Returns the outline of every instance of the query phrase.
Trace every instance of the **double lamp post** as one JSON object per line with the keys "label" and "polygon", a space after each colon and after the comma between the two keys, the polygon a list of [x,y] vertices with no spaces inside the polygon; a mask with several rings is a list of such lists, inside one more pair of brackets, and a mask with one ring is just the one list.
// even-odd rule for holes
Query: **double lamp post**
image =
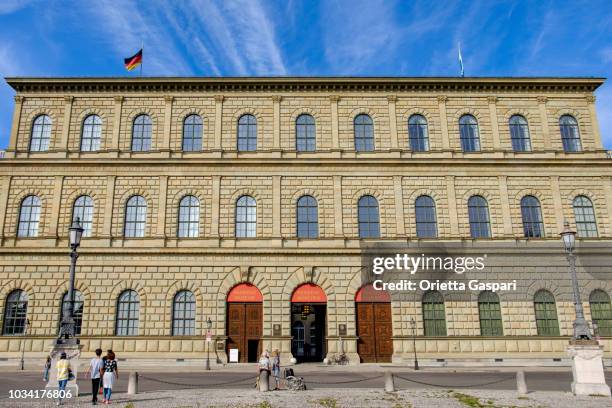
{"label": "double lamp post", "polygon": [[78,216],[73,222],[69,229],[69,238],[71,251],[70,255],[71,259],[69,285],[69,300],[68,309],[63,314],[60,331],[56,344],[70,345],[74,345],[79,343],[75,336],[76,332],[75,328],[74,309],[75,275],[78,254],[77,249],[80,245],[84,229],[81,224]]}

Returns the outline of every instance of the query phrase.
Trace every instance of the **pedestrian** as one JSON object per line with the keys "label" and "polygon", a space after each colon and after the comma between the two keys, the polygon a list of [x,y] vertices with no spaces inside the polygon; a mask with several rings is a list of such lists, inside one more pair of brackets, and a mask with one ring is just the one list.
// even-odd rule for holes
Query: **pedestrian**
{"label": "pedestrian", "polygon": [[91,380],[92,386],[92,404],[97,405],[98,397],[98,391],[100,387],[101,375],[101,370],[103,366],[103,361],[101,357],[102,353],[102,349],[99,348],[95,350],[95,357],[91,359],[89,366],[85,374],[87,376],[89,375]]}
{"label": "pedestrian", "polygon": [[43,380],[44,382],[48,382],[49,378],[49,374],[52,364],[52,360],[50,356],[47,356],[46,361],[44,367]]}
{"label": "pedestrian", "polygon": [[65,396],[66,391],[65,390],[67,384],[71,376],[71,368],[70,363],[67,359],[67,356],[65,352],[61,352],[60,359],[56,364],[58,385],[59,391],[58,396],[58,400],[56,404],[58,406],[63,404],[63,400]]}
{"label": "pedestrian", "polygon": [[275,379],[275,390],[279,390],[280,376],[280,353],[278,349],[275,349],[272,354],[271,364],[272,368],[272,373]]}
{"label": "pedestrian", "polygon": [[112,392],[112,388],[114,384],[115,380],[118,380],[118,370],[117,363],[115,359],[115,355],[113,351],[109,349],[107,357],[101,370],[103,381],[103,403],[110,404],[110,400]]}
{"label": "pedestrian", "polygon": [[269,374],[271,370],[271,365],[270,358],[268,350],[265,350],[261,355],[259,360],[258,369],[259,372],[264,371],[268,371]]}

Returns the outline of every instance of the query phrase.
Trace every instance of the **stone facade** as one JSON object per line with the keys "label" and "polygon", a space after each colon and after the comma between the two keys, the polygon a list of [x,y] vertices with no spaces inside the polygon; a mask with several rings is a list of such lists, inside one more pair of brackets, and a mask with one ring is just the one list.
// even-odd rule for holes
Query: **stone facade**
{"label": "stone facade", "polygon": [[[603,81],[598,79],[311,78],[225,79],[221,78],[67,79],[8,78],[8,82],[17,91],[10,144],[0,164],[0,301],[4,320],[6,296],[17,288],[27,292],[29,328],[24,336],[0,336],[0,356],[15,357],[23,350],[36,356],[45,352],[57,332],[61,300],[68,287],[68,232],[75,198],[88,194],[93,200],[92,236],[82,240],[76,285],[85,297],[81,342],[86,350],[111,348],[126,358],[146,358],[152,351],[167,359],[205,357],[206,320],[210,317],[219,360],[225,361],[226,295],[238,282],[252,282],[263,294],[263,345],[269,349],[278,348],[288,357],[291,351],[290,301],[293,290],[305,281],[320,285],[327,297],[327,353],[338,352],[339,325],[347,325],[343,341],[352,362],[358,361],[354,294],[370,279],[363,272],[363,253],[388,244],[387,252],[419,253],[441,248],[450,255],[487,254],[486,269],[468,278],[502,282],[517,279],[517,292],[500,294],[504,336],[480,336],[477,294],[444,293],[447,337],[424,337],[421,292],[392,297],[393,329],[393,362],[412,361],[413,343],[410,318],[416,319],[416,348],[423,358],[480,360],[507,359],[562,359],[574,316],[567,264],[558,234],[566,218],[574,228],[573,200],[578,194],[590,198],[595,209],[598,238],[578,239],[578,269],[587,320],[591,320],[588,298],[592,290],[600,288],[612,296],[612,163],[602,146],[592,93]],[[141,299],[138,336],[114,337],[117,298],[124,289],[135,289]],[[195,336],[172,336],[172,298],[182,288],[193,292],[197,301]],[[548,289],[555,297],[561,337],[537,336],[533,299],[539,289]],[[306,193],[318,200],[319,239],[296,239],[296,201]],[[358,239],[357,201],[365,194],[377,198],[380,214],[380,239]],[[425,193],[436,201],[438,239],[417,239],[414,200]],[[467,199],[479,194],[489,201],[491,239],[470,239]],[[184,195],[195,195],[200,201],[199,238],[177,238],[178,204]],[[256,238],[235,239],[235,202],[246,193],[257,201]],[[148,203],[144,238],[123,238],[126,201],[137,193]],[[524,239],[520,201],[528,193],[540,199],[544,227],[544,238]],[[42,200],[38,237],[17,237],[20,203],[29,194]],[[295,121],[302,112],[314,116],[316,124],[316,152],[296,152]],[[457,122],[466,112],[478,119],[481,152],[462,153]],[[417,112],[428,120],[430,151],[414,152],[408,146],[408,118]],[[194,112],[203,119],[202,151],[181,152],[183,119]],[[533,151],[520,153],[512,151],[507,120],[516,113],[527,119]],[[152,149],[147,152],[131,152],[132,121],[144,112],[152,118]],[[237,152],[237,120],[247,112],[257,118],[257,152]],[[375,152],[355,152],[353,119],[363,112],[373,119]],[[102,118],[101,145],[97,152],[80,152],[81,124],[90,113]],[[48,152],[29,152],[33,120],[43,113],[53,120]],[[558,120],[569,113],[578,121],[582,152],[564,153]],[[612,338],[602,338],[608,356]],[[273,333],[274,324],[281,324],[281,333]]]}

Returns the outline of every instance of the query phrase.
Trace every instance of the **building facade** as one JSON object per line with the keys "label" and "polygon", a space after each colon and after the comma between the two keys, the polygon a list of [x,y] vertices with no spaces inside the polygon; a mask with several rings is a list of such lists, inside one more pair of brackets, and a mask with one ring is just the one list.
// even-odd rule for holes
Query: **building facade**
{"label": "building facade", "polygon": [[[595,323],[608,357],[612,343],[612,163],[601,143],[593,92],[604,80],[593,78],[7,78],[16,93],[9,147],[0,163],[0,293],[1,315],[0,357],[43,356],[57,335],[68,288],[68,227],[77,216],[85,229],[76,276],[78,324],[83,351],[111,348],[126,359],[203,359],[208,351],[221,363],[234,354],[240,362],[253,361],[262,349],[280,349],[284,360],[317,361],[346,352],[349,362],[412,362],[415,348],[421,359],[440,364],[456,361],[556,363],[563,358],[575,315],[567,261],[559,236],[565,220],[578,232],[577,263],[586,318]],[[516,282],[517,291],[372,291],[371,255],[396,253],[486,257],[484,270],[444,277],[440,280]]]}

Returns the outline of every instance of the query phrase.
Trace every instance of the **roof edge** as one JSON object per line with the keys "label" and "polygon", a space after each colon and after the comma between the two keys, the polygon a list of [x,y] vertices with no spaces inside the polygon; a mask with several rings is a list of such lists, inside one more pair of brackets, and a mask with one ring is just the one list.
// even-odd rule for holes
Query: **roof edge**
{"label": "roof edge", "polygon": [[561,91],[574,91],[593,92],[607,80],[603,77],[447,77],[443,76],[429,77],[375,76],[318,76],[314,77],[290,76],[244,77],[239,76],[219,77],[194,76],[188,77],[164,76],[140,77],[4,77],[5,81],[17,92],[38,92],[43,93],[100,91],[105,92],[126,92],[142,90],[155,91],[226,91],[241,90],[264,91],[319,90],[334,91],[366,90],[375,91],[407,91],[430,90],[443,91],[488,90]]}

